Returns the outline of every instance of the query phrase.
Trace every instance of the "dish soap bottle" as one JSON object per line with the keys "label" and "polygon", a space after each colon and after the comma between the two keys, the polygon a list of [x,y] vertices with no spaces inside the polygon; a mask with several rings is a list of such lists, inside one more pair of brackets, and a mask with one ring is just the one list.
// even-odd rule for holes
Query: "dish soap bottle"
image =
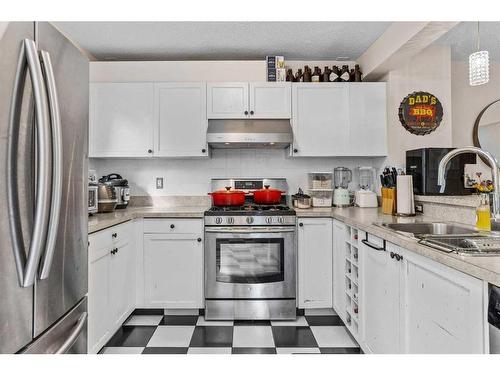
{"label": "dish soap bottle", "polygon": [[476,218],[477,216],[476,228],[481,231],[491,231],[491,224],[490,207],[489,203],[488,194],[484,193],[480,195],[480,204],[476,210]]}

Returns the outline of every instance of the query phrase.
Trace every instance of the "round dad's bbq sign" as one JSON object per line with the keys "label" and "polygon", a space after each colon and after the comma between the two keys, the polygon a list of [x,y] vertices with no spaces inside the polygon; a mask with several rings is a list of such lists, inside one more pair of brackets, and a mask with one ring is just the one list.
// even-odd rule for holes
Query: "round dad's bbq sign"
{"label": "round dad's bbq sign", "polygon": [[401,103],[399,109],[399,119],[405,129],[411,133],[417,135],[425,135],[430,133],[437,129],[442,120],[443,114],[443,109],[439,100],[433,95],[427,92],[423,92],[414,92],[405,97]]}

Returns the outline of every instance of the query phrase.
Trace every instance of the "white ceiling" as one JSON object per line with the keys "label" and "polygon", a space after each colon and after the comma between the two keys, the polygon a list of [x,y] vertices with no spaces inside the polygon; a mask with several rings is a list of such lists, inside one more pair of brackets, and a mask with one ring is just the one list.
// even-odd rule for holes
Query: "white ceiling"
{"label": "white ceiling", "polygon": [[[461,22],[434,43],[451,46],[452,56],[452,60],[457,60],[468,61],[468,56],[477,50],[477,22]],[[489,51],[491,60],[500,60],[500,22],[480,22],[480,49]]]}
{"label": "white ceiling", "polygon": [[64,33],[99,60],[261,60],[267,55],[284,55],[287,60],[337,60],[340,56],[350,60],[356,60],[389,26],[391,22],[54,22]]}

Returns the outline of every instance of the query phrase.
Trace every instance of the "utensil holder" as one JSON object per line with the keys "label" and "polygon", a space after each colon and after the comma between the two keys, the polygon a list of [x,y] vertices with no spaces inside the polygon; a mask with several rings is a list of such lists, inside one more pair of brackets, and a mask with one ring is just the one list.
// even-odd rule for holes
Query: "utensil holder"
{"label": "utensil holder", "polygon": [[396,188],[386,188],[382,187],[381,189],[382,201],[382,212],[383,214],[394,215],[396,212]]}

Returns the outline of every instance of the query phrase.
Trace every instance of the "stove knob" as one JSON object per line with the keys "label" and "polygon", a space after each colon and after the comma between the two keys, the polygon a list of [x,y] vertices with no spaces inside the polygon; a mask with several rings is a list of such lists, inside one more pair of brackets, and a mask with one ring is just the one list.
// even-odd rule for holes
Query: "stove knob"
{"label": "stove knob", "polygon": [[271,224],[272,222],[272,217],[266,217],[265,221],[267,224]]}
{"label": "stove knob", "polygon": [[222,222],[222,218],[220,217],[216,217],[215,219],[215,223],[217,224],[221,224]]}
{"label": "stove knob", "polygon": [[277,221],[279,224],[283,224],[284,222],[284,218],[283,217],[279,217],[278,216]]}
{"label": "stove knob", "polygon": [[246,218],[246,222],[249,224],[252,224],[254,222],[254,218],[250,216]]}
{"label": "stove knob", "polygon": [[227,224],[234,224],[234,218],[232,217],[228,217],[227,220]]}

